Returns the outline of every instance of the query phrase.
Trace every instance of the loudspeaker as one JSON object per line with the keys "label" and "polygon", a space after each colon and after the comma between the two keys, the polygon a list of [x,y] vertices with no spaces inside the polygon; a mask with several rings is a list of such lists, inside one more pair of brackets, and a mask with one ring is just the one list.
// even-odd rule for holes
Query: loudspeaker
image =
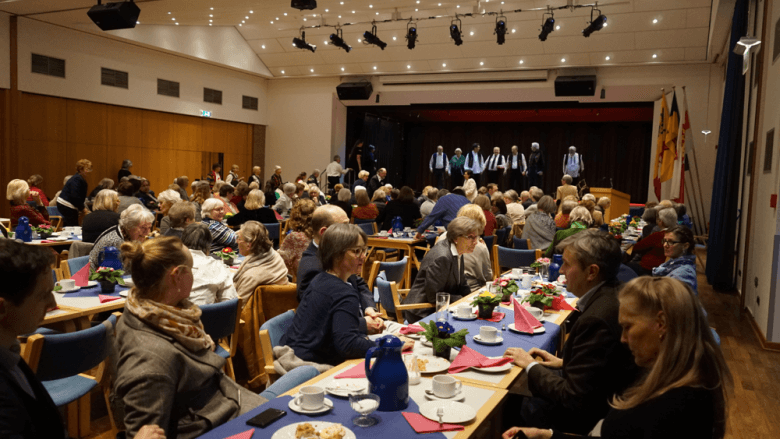
{"label": "loudspeaker", "polygon": [[112,30],[134,28],[140,14],[140,9],[133,1],[123,2],[108,3],[94,6],[88,11],[88,15],[96,25],[105,31]]}
{"label": "loudspeaker", "polygon": [[555,88],[555,96],[594,96],[596,87],[596,75],[589,75],[587,76],[560,76],[556,78],[554,86]]}
{"label": "loudspeaker", "polygon": [[368,82],[358,82],[354,83],[342,83],[336,87],[338,96],[340,100],[365,100],[369,99],[373,91],[372,83]]}
{"label": "loudspeaker", "polygon": [[291,7],[296,9],[303,10],[312,10],[317,8],[316,0],[291,0]]}

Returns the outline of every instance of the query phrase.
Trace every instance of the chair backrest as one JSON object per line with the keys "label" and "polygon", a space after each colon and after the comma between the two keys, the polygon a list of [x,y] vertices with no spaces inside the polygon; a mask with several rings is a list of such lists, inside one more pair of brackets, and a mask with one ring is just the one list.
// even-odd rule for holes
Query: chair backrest
{"label": "chair backrest", "polygon": [[637,277],[638,277],[635,271],[625,264],[621,264],[619,271],[617,275],[618,280],[625,283]]}
{"label": "chair backrest", "polygon": [[513,248],[516,249],[521,249],[526,250],[531,249],[531,246],[530,239],[525,239],[519,238],[515,236],[514,238],[513,236]]}
{"label": "chair backrest", "polygon": [[372,220],[362,220],[356,219],[355,224],[365,232],[368,236],[376,234],[375,227],[376,229],[376,223]]}
{"label": "chair backrest", "polygon": [[59,279],[58,279],[57,275],[57,271],[56,269],[52,269],[52,273],[54,282],[56,284]]}
{"label": "chair backrest", "polygon": [[507,227],[496,230],[496,239],[495,243],[499,246],[501,246],[506,247],[507,243],[507,238],[511,230],[511,226],[507,226]]}
{"label": "chair backrest", "polygon": [[94,243],[90,243],[77,241],[71,242],[68,252],[68,259],[84,256],[89,256],[91,251],[94,247]]}
{"label": "chair backrest", "polygon": [[49,216],[61,216],[61,214],[56,206],[47,206],[47,209]]}
{"label": "chair backrest", "polygon": [[28,364],[41,381],[47,381],[65,378],[86,372],[98,366],[108,355],[110,342],[107,335],[116,322],[116,316],[112,315],[105,321],[93,327],[76,332],[46,335],[36,334],[28,338],[26,348],[30,352],[25,354]]}
{"label": "chair backrest", "polygon": [[495,241],[495,235],[487,235],[483,237],[483,239],[488,249],[492,249],[493,246]]}
{"label": "chair backrest", "polygon": [[268,231],[269,236],[268,237],[271,241],[278,245],[280,238],[280,229],[281,231],[280,223],[276,222],[277,223],[262,223]]}
{"label": "chair backrest", "polygon": [[494,276],[497,277],[501,274],[500,267],[513,268],[528,266],[539,258],[541,257],[541,250],[537,249],[525,250],[520,250],[502,247],[500,246],[494,246],[493,250],[494,260],[493,259]]}
{"label": "chair backrest", "polygon": [[201,321],[207,334],[209,334],[214,341],[228,337],[234,333],[238,314],[239,302],[239,298],[234,298],[226,301],[200,306],[202,312]]}
{"label": "chair backrest", "polygon": [[[398,301],[393,296],[393,290],[390,283],[378,276],[374,283],[379,293],[379,300],[382,307],[385,311],[388,317],[393,317],[396,313],[395,303]],[[399,322],[403,322],[403,318],[401,318]]]}
{"label": "chair backrest", "polygon": [[85,266],[89,263],[89,256],[76,257],[76,258],[66,260],[69,273],[63,273],[69,277],[75,274]]}
{"label": "chair backrest", "polygon": [[268,320],[260,327],[260,330],[267,330],[271,341],[272,347],[277,347],[280,343],[281,337],[287,332],[293,321],[295,314],[295,310],[289,310]]}
{"label": "chair backrest", "polygon": [[[375,226],[376,222],[376,219],[366,219],[354,218],[353,216],[353,223],[357,225],[366,224],[371,224]],[[375,231],[371,234],[376,233]]]}
{"label": "chair backrest", "polygon": [[269,285],[259,286],[255,294],[259,294],[259,297],[265,320],[269,320],[292,309],[296,309],[299,304],[297,296],[297,284],[291,283],[286,285]]}

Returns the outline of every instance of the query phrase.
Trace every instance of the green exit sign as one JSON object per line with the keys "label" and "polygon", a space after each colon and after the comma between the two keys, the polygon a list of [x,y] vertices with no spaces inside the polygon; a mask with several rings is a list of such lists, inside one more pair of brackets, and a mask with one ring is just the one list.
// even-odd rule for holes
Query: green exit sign
{"label": "green exit sign", "polygon": [[201,113],[202,117],[211,117],[211,115],[212,115],[210,111],[202,110],[201,109]]}

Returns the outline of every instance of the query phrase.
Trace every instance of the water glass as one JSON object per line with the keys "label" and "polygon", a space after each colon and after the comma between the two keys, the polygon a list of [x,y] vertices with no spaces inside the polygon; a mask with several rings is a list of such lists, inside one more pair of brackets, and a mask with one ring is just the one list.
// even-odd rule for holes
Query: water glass
{"label": "water glass", "polygon": [[436,296],[436,321],[448,321],[448,308],[450,301],[450,294],[445,292],[438,292]]}

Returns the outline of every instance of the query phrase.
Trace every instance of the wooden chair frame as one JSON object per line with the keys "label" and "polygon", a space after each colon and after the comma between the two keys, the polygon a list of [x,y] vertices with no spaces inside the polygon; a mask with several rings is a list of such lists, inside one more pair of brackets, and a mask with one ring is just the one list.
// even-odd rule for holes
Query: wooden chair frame
{"label": "wooden chair frame", "polygon": [[[273,348],[268,330],[259,330],[259,337],[265,364],[264,369],[269,378],[269,382],[272,383],[278,379],[281,375],[275,371],[274,366]],[[291,310],[295,313],[295,308]]]}
{"label": "wooden chair frame", "polygon": [[[495,279],[501,276],[498,252],[497,246],[494,246],[492,250],[493,259],[492,264],[493,262],[493,274]],[[542,253],[540,249],[535,249],[535,259],[539,259]]]}
{"label": "wooden chair frame", "polygon": [[[393,299],[396,315],[396,321],[400,323],[404,322],[403,311],[407,310],[420,309],[435,308],[435,304],[427,303],[401,304],[401,300],[406,298],[410,289],[399,289],[395,282],[389,282],[393,297]],[[383,309],[383,313],[386,317],[388,315]]]}

